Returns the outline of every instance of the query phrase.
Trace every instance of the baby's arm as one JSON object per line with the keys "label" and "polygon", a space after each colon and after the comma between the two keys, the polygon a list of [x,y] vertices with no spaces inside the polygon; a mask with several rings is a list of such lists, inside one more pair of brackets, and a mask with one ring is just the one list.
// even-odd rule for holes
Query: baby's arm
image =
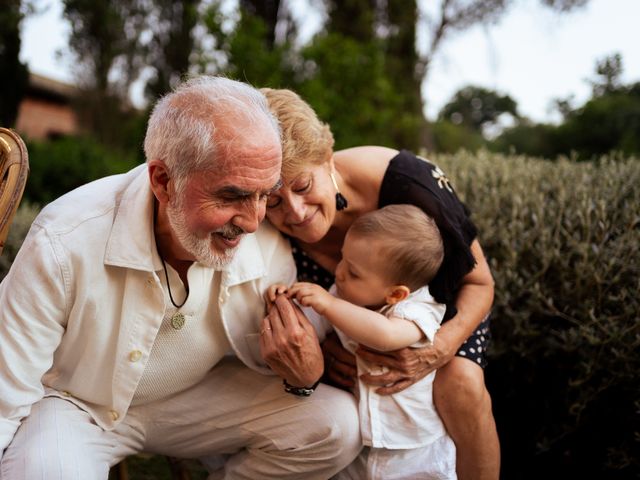
{"label": "baby's arm", "polygon": [[409,346],[423,339],[424,335],[414,322],[395,317],[387,317],[379,313],[350,303],[335,297],[318,285],[309,283],[295,283],[288,291],[289,296],[295,298],[303,305],[312,307],[316,312],[322,315],[336,327],[343,331],[350,338],[370,348],[381,351],[390,351]]}
{"label": "baby's arm", "polygon": [[275,304],[275,300],[277,295],[286,293],[288,288],[285,284],[274,284],[269,286],[267,290],[264,295],[267,313],[274,304]]}

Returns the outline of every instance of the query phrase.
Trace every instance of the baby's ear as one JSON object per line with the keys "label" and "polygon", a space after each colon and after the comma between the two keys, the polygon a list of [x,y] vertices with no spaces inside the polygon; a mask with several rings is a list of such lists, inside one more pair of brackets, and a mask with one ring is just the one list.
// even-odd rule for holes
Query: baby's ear
{"label": "baby's ear", "polygon": [[389,287],[389,289],[385,299],[386,304],[393,305],[407,298],[410,294],[410,290],[407,286],[403,285],[394,285],[396,286]]}

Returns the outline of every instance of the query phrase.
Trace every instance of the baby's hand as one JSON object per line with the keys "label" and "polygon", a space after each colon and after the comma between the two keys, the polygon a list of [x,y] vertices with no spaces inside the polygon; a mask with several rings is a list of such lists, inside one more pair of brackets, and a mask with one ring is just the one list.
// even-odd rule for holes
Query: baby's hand
{"label": "baby's hand", "polygon": [[282,294],[286,294],[288,289],[287,285],[281,284],[276,284],[269,286],[264,296],[267,310],[268,312],[275,302],[276,296]]}
{"label": "baby's hand", "polygon": [[310,306],[318,313],[322,315],[334,300],[336,298],[319,285],[313,283],[299,282],[293,284],[288,290],[288,296],[291,298],[295,298],[302,306]]}

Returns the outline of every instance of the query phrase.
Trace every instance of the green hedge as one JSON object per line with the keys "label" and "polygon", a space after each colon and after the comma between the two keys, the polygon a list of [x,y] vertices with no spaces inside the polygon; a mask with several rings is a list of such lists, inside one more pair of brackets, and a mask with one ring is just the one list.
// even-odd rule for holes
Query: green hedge
{"label": "green hedge", "polygon": [[28,141],[27,146],[29,152],[30,174],[25,188],[24,197],[30,201],[42,205],[46,204],[65,193],[88,182],[104,176],[126,172],[142,160],[134,153],[121,153],[106,147],[91,138],[81,138],[65,137],[56,140],[44,142]]}
{"label": "green hedge", "polygon": [[[471,208],[496,281],[496,298],[492,319],[493,341],[487,375],[503,450],[503,479],[535,479],[552,475],[556,478],[637,478],[639,472],[640,402],[638,375],[640,371],[640,264],[638,250],[640,243],[640,162],[636,159],[603,159],[596,163],[577,163],[566,160],[552,162],[516,156],[501,156],[482,152],[475,154],[462,153],[431,158],[449,174],[459,194]],[[36,210],[28,205],[21,206],[1,260],[8,264]]]}
{"label": "green hedge", "polygon": [[559,478],[630,478],[640,472],[639,440],[640,304],[640,161],[603,159],[594,163],[576,163],[565,159],[554,162],[514,156],[501,156],[481,152],[476,154],[463,153],[433,158],[450,176],[459,194],[470,207],[496,281],[496,294],[492,320],[493,341],[487,375],[503,449],[503,478],[540,478],[553,473]]}
{"label": "green hedge", "polygon": [[18,209],[12,221],[2,253],[0,256],[0,281],[5,277],[23,241],[26,236],[33,221],[39,212],[39,208],[35,205],[23,200]]}

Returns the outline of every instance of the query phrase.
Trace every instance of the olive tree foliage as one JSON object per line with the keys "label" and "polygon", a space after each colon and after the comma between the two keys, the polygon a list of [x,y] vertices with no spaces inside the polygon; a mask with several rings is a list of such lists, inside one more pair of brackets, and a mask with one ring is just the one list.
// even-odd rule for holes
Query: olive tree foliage
{"label": "olive tree foliage", "polygon": [[147,18],[145,30],[151,38],[146,46],[146,65],[153,66],[153,72],[146,86],[146,94],[149,99],[154,99],[166,93],[179,83],[183,76],[189,71],[196,42],[194,30],[199,21],[199,8],[200,0],[155,0],[147,6]]}
{"label": "olive tree foliage", "polygon": [[564,119],[560,125],[544,124],[535,124],[525,121],[521,121],[513,127],[505,130],[492,142],[491,149],[503,152],[515,152],[555,159],[558,155],[568,156],[580,160],[588,160],[615,152],[637,157],[640,153],[640,81],[626,85],[620,80],[624,68],[620,54],[614,54],[597,61],[593,77],[590,81],[592,88],[592,96],[582,105],[574,106],[571,98],[556,101]]}
{"label": "olive tree foliage", "polygon": [[[199,53],[199,70],[210,73],[222,73],[236,79],[244,81],[259,87],[264,86],[278,87],[291,86],[292,69],[290,61],[292,53],[290,40],[296,36],[291,28],[293,21],[280,7],[280,1],[261,2],[257,0],[241,0],[237,9],[229,11],[224,9],[225,1],[213,1],[203,12],[203,24],[208,35],[212,37],[214,44],[213,48],[204,48]],[[287,33],[277,42],[277,32],[284,26]]]}
{"label": "olive tree foliage", "polygon": [[[361,43],[377,42],[377,46],[384,54],[384,70],[393,90],[402,95],[402,100],[398,105],[396,116],[402,128],[398,128],[399,134],[394,136],[394,140],[401,146],[412,148],[425,147],[432,148],[434,143],[424,116],[424,105],[428,99],[423,98],[422,87],[428,80],[430,67],[446,41],[454,35],[479,24],[488,25],[497,23],[511,6],[516,4],[518,0],[443,0],[418,3],[414,0],[323,0],[323,4],[327,13],[326,32],[337,33]],[[543,5],[559,12],[567,12],[585,5],[589,0],[540,0]],[[424,40],[418,40],[418,32],[421,28],[425,33]],[[318,69],[324,68],[319,64]]]}
{"label": "olive tree foliage", "polygon": [[70,54],[73,64],[73,72],[80,92],[76,100],[76,110],[85,131],[104,143],[116,146],[122,143],[122,132],[131,115],[126,112],[129,104],[129,89],[143,63],[140,59],[140,54],[144,50],[140,44],[140,35],[146,16],[143,4],[137,0],[63,0],[63,12],[71,27],[69,42]]}
{"label": "olive tree foliage", "polygon": [[[291,13],[293,0],[64,0],[65,15],[71,24],[70,46],[76,58],[80,76],[98,102],[82,101],[91,117],[86,123],[95,131],[108,131],[116,113],[106,114],[117,109],[111,99],[126,100],[133,80],[142,78],[147,98],[150,102],[171,88],[188,72],[222,73],[257,85],[284,86],[298,89],[314,107],[326,103],[323,97],[345,93],[342,102],[333,102],[327,117],[345,132],[362,131],[356,138],[344,139],[344,145],[363,139],[416,149],[430,144],[422,93],[434,57],[449,37],[474,25],[495,23],[516,0],[444,0],[425,2],[414,0],[306,0],[317,10],[322,11],[325,25],[304,45],[298,35],[305,18],[295,21]],[[561,13],[583,5],[589,0],[538,0]],[[361,118],[355,118],[360,106],[344,109],[344,104],[357,98],[363,106]],[[362,116],[381,108],[388,109],[368,122]],[[426,29],[426,41],[417,45],[419,29]],[[380,129],[381,117],[387,123],[387,129]],[[335,67],[344,71],[329,71]]]}
{"label": "olive tree foliage", "polygon": [[596,79],[591,81],[593,97],[598,97],[610,93],[616,92],[622,86],[621,79],[623,71],[623,63],[621,53],[616,53],[597,61],[595,71],[596,75]]}
{"label": "olive tree foliage", "polygon": [[439,120],[447,120],[455,124],[463,125],[476,132],[481,133],[488,127],[496,125],[501,117],[506,114],[515,119],[519,118],[516,102],[508,95],[502,95],[497,92],[482,87],[468,86],[456,92],[454,96],[441,110],[439,114]]}
{"label": "olive tree foliage", "polygon": [[147,13],[145,2],[134,0],[63,0],[65,18],[69,21],[71,28],[69,43],[75,67],[74,73],[78,82],[84,89],[94,91],[101,95],[113,95],[122,99],[126,97],[128,87],[137,76],[139,64],[135,60],[137,56],[136,50],[140,45],[140,35]]}
{"label": "olive tree foliage", "polygon": [[16,0],[6,0],[0,10],[0,72],[3,72],[0,76],[0,127],[12,127],[17,117],[18,107],[26,89],[28,81],[28,70],[26,65],[19,61],[19,56],[21,43],[20,32],[20,25],[26,14],[33,10],[33,4]]}

